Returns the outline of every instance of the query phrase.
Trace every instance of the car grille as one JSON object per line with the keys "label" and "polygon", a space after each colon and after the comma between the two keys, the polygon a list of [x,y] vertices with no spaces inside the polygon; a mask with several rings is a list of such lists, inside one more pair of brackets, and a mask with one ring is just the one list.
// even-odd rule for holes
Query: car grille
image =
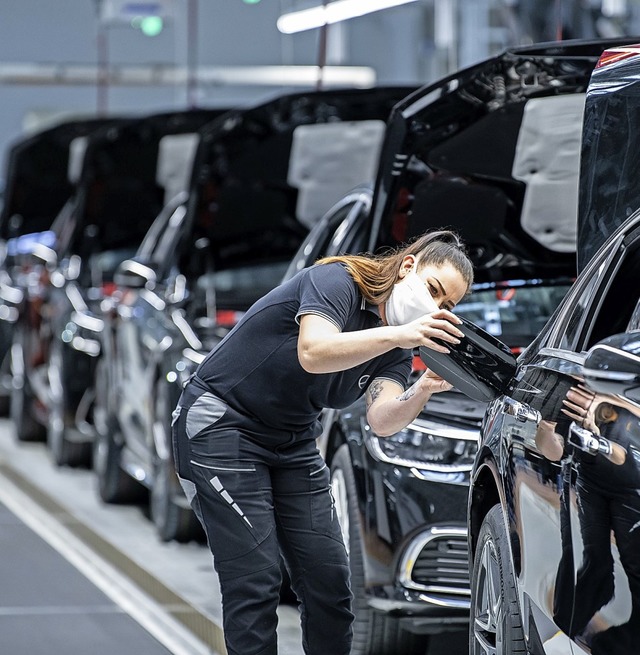
{"label": "car grille", "polygon": [[422,592],[426,600],[442,605],[468,607],[470,597],[467,535],[466,530],[459,528],[439,528],[434,527],[414,539],[408,547],[402,560],[401,583],[407,588]]}

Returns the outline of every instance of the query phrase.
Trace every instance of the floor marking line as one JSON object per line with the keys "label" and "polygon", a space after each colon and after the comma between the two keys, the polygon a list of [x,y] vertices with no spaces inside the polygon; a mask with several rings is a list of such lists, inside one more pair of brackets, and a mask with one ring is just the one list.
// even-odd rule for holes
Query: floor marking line
{"label": "floor marking line", "polygon": [[99,556],[63,525],[44,510],[12,481],[0,471],[0,501],[26,525],[52,547],[164,646],[174,655],[219,655],[213,651],[145,594],[112,565]]}

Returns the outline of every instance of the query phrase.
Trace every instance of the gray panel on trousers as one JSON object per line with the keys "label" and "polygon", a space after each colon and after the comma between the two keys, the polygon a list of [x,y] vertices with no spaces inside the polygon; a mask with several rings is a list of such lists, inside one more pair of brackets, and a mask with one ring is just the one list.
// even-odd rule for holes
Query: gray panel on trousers
{"label": "gray panel on trousers", "polygon": [[186,421],[186,429],[187,435],[190,439],[206,428],[214,424],[223,416],[227,409],[227,404],[212,393],[205,392],[198,398],[188,410]]}

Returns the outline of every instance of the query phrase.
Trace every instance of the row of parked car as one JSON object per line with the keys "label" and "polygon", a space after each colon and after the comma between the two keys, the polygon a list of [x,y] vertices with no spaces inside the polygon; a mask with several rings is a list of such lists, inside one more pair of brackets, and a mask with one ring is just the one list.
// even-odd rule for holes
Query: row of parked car
{"label": "row of parked car", "polygon": [[[249,108],[174,112],[141,117],[67,122],[17,142],[8,154],[5,197],[0,222],[3,264],[0,270],[0,380],[18,440],[44,439],[57,465],[94,466],[99,496],[107,503],[147,500],[160,539],[186,541],[200,533],[174,473],[169,421],[186,378],[256,299],[321,256],[392,248],[432,228],[457,229],[467,244],[477,272],[474,289],[455,311],[483,337],[455,350],[442,374],[455,375],[456,388],[433,397],[412,425],[392,437],[378,438],[366,424],[364,404],[324,412],[319,447],[332,471],[332,486],[349,549],[356,614],[353,655],[424,654],[430,634],[466,625],[471,617],[470,643],[473,653],[549,652],[559,626],[567,639],[586,644],[615,621],[609,613],[578,626],[571,621],[576,588],[568,583],[574,570],[564,561],[562,611],[554,615],[555,577],[540,579],[525,559],[546,550],[567,552],[566,541],[527,526],[533,520],[554,528],[577,507],[573,450],[551,461],[531,430],[556,411],[568,380],[585,379],[583,350],[626,326],[637,299],[633,264],[619,266],[621,247],[633,252],[632,220],[587,267],[587,281],[574,284],[579,256],[588,261],[604,238],[599,213],[608,210],[614,194],[600,202],[597,184],[613,169],[601,153],[618,95],[603,109],[601,86],[587,92],[593,71],[621,70],[599,59],[609,42],[550,43],[513,49],[422,88],[397,87],[288,94]],[[589,221],[577,240],[579,203],[588,210]],[[438,363],[416,353],[414,374]],[[628,217],[612,211],[605,236]],[[582,131],[590,126],[592,136],[586,158]],[[604,292],[614,272],[621,285]],[[587,179],[589,190],[579,195],[579,181]],[[602,120],[594,126],[590,106]],[[621,167],[631,180],[631,163]],[[571,523],[562,521],[564,540]],[[522,508],[534,498],[535,511]]]}

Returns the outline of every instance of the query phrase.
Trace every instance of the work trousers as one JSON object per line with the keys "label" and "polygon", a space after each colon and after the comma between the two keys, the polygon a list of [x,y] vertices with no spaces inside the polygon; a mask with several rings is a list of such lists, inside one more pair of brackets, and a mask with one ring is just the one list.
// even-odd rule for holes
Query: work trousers
{"label": "work trousers", "polygon": [[308,655],[348,655],[350,651],[353,619],[347,557],[330,490],[329,472],[317,449],[312,429],[301,433],[274,430],[234,410],[214,394],[196,377],[186,386],[175,412],[173,423],[173,445],[177,471],[192,507],[205,529],[221,588],[225,642],[229,655],[277,655],[277,614],[282,576],[280,554],[284,557],[294,591],[299,599],[304,652]]}

